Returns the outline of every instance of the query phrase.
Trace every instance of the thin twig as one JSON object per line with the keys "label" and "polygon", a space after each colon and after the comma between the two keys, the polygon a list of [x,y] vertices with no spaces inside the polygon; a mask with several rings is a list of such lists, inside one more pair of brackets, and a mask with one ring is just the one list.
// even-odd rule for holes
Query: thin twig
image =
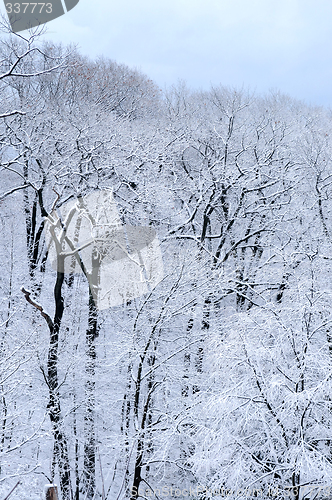
{"label": "thin twig", "polygon": [[5,498],[4,500],[8,500],[9,497],[20,483],[20,479],[17,483],[12,489],[9,493]]}

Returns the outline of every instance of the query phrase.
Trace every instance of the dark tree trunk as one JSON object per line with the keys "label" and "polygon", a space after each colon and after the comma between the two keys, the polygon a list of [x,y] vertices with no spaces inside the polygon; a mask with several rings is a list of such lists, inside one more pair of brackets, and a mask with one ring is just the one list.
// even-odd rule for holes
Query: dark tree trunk
{"label": "dark tree trunk", "polygon": [[[31,280],[35,287],[34,291],[36,295],[40,293],[41,287],[41,283],[36,281],[36,270],[42,254],[43,248],[43,240],[44,220],[42,220],[38,227],[37,217],[38,207],[38,202],[43,216],[48,216],[44,209],[43,205],[40,204],[40,199],[42,199],[42,192],[46,183],[46,178],[43,176],[42,185],[38,192],[35,192],[33,202],[29,196],[29,189],[27,186],[23,191],[23,197],[25,217],[26,232],[27,250],[29,273]],[[26,157],[23,164],[23,173],[25,181],[28,183],[29,173],[28,159]],[[41,266],[41,270],[43,270],[43,266]]]}
{"label": "dark tree trunk", "polygon": [[[67,441],[63,431],[63,422],[61,412],[58,378],[58,354],[59,332],[64,309],[64,304],[62,294],[62,287],[64,279],[64,273],[60,271],[58,266],[57,278],[54,290],[55,308],[55,314],[52,328],[50,328],[50,343],[48,357],[48,362],[47,379],[49,390],[49,398],[48,409],[51,422],[52,422],[60,481],[60,486],[63,500],[71,499],[70,476],[70,469],[68,453]],[[58,257],[59,261],[62,258]]]}
{"label": "dark tree trunk", "polygon": [[85,430],[84,459],[83,484],[84,493],[87,499],[90,500],[95,496],[95,480],[96,458],[95,418],[95,378],[96,352],[95,341],[98,334],[97,309],[90,287],[89,292],[89,311],[88,328],[86,334],[86,348],[87,352],[86,367],[86,405],[84,422]]}
{"label": "dark tree trunk", "polygon": [[52,426],[54,441],[54,447],[52,471],[54,471],[55,459],[57,463],[60,481],[60,486],[63,500],[70,500],[72,497],[70,475],[70,467],[67,443],[63,428],[63,421],[61,411],[58,376],[58,356],[59,332],[64,310],[64,303],[62,295],[62,288],[64,280],[63,265],[63,257],[58,255],[57,277],[54,289],[55,311],[54,320],[44,311],[42,307],[30,298],[31,293],[22,287],[22,291],[27,301],[40,311],[48,326],[50,334],[50,339],[47,366],[47,371],[44,375],[49,391],[49,399],[47,408]]}

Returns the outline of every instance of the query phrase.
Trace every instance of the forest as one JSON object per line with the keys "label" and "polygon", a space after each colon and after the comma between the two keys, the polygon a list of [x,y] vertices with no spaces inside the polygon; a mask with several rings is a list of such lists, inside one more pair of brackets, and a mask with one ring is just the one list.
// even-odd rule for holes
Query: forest
{"label": "forest", "polygon": [[0,128],[1,132],[0,201],[0,494],[3,499],[14,489],[9,499],[41,500],[45,484],[56,483],[60,500],[117,500],[189,498],[193,500],[266,498],[303,500],[331,498],[332,492],[332,225],[332,171],[331,110],[302,103],[277,91],[262,96],[248,90],[216,86],[207,91],[191,90],[183,81],[164,91],[140,71],[106,58],[90,60],[74,48],[42,42],[37,31],[28,38],[2,32],[0,40]]}

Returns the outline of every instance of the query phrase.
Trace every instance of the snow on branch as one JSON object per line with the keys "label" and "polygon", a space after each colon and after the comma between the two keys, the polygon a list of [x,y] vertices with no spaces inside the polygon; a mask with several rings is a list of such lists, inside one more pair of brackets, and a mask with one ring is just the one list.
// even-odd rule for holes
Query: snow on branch
{"label": "snow on branch", "polygon": [[1,114],[0,115],[0,119],[1,119],[18,114],[22,115],[26,115],[26,113],[22,111],[18,110],[14,110],[12,111],[7,113]]}
{"label": "snow on branch", "polygon": [[[0,196],[0,202],[8,196],[19,190],[29,187],[29,184],[24,184],[24,185],[16,187],[7,192]],[[0,117],[1,119],[1,114]]]}
{"label": "snow on branch", "polygon": [[44,310],[42,306],[35,301],[30,298],[30,296],[32,292],[28,290],[26,290],[22,285],[21,290],[25,296],[26,300],[37,309],[39,310],[46,321],[50,330],[53,330],[54,326],[53,322],[51,318]]}

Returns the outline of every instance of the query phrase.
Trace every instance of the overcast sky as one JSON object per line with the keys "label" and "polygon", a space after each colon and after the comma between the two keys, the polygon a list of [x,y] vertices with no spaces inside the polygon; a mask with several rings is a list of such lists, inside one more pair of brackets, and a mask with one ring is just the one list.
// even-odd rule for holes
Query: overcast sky
{"label": "overcast sky", "polygon": [[101,55],[140,69],[162,88],[184,79],[191,88],[209,89],[210,85],[222,84],[238,87],[248,87],[260,93],[276,89],[313,104],[332,106],[332,0],[106,0],[80,0],[79,4],[67,14],[47,24],[48,32],[44,37],[56,42],[77,43],[82,53],[92,58]]}

